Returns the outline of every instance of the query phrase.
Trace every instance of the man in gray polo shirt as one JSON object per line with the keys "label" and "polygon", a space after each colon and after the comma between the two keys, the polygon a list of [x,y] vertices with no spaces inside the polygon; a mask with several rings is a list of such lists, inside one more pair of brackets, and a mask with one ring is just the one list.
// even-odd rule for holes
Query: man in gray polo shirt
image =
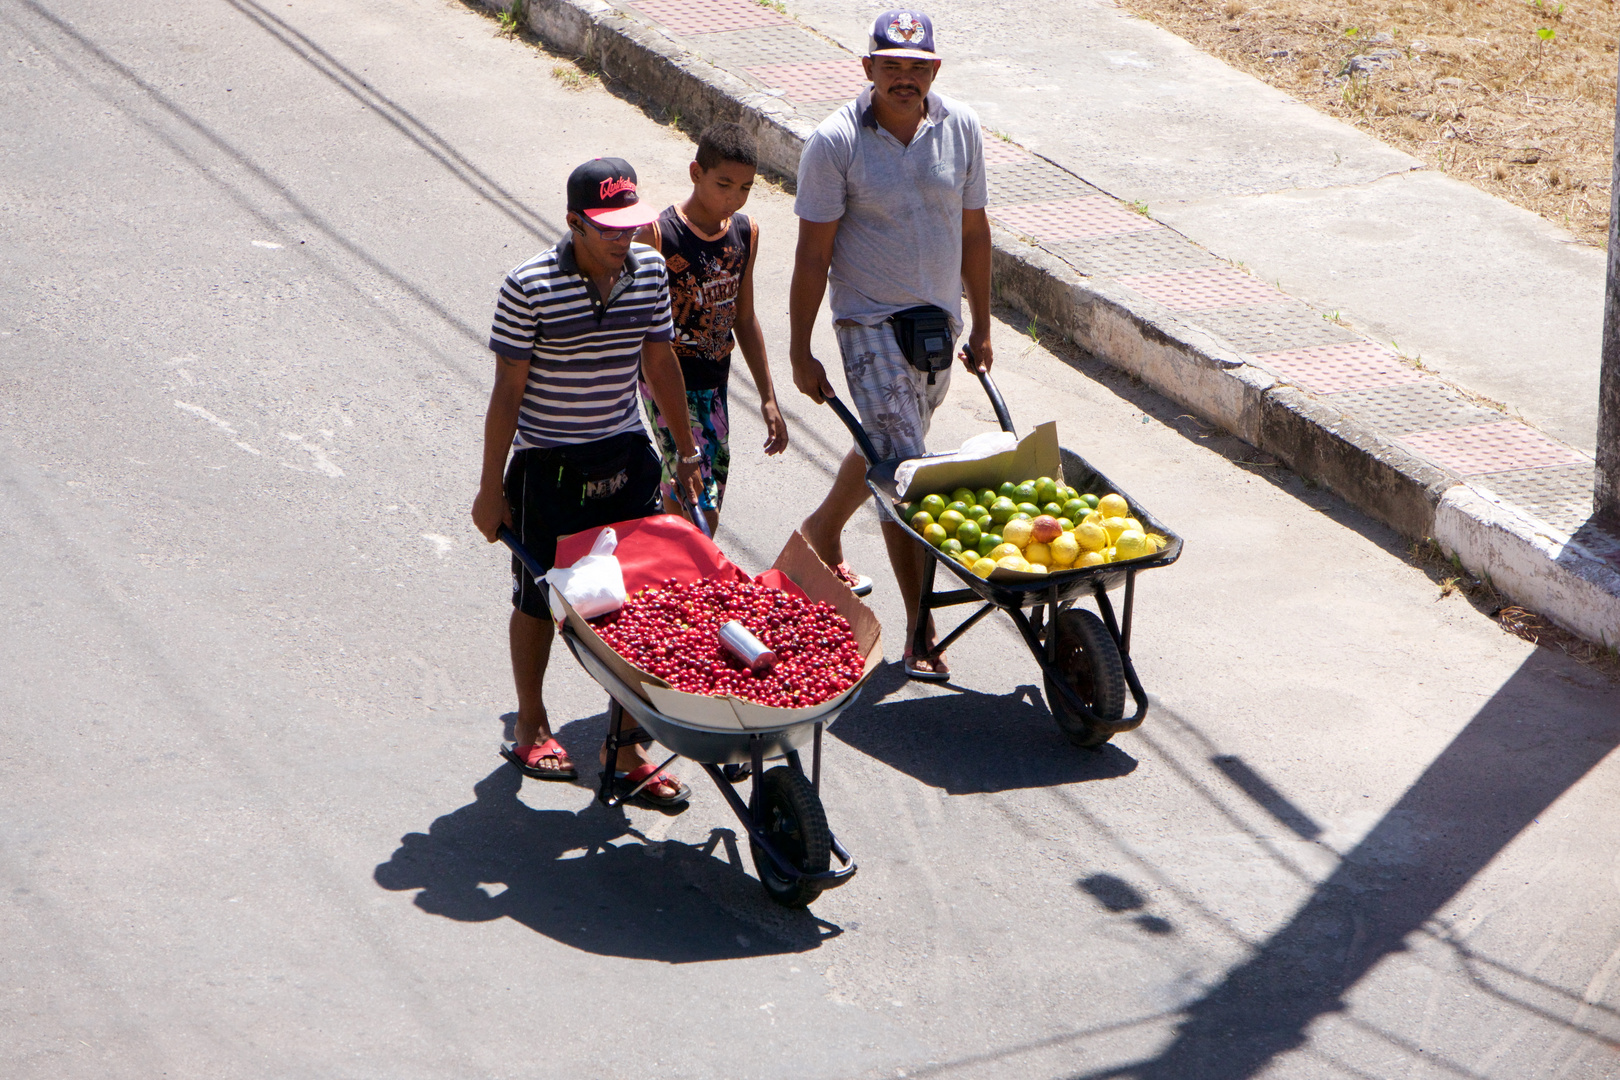
{"label": "man in gray polo shirt", "polygon": [[[863,66],[873,86],[821,124],[801,153],[795,209],[801,221],[790,298],[790,355],[796,387],[818,403],[836,395],[822,364],[811,352],[811,333],[827,286],[850,396],[881,460],[921,456],[932,413],[948,391],[950,367],[931,376],[911,365],[897,342],[891,316],[927,304],[946,312],[953,342],[962,335],[961,299],[965,290],[971,317],[962,363],[988,369],[992,361],[989,294],[991,250],[982,132],[972,109],[930,91],[939,67],[930,17],[910,10],[890,10],[876,18]],[[813,549],[852,584],[854,575],[844,563],[841,530],[866,498],[864,458],[853,448],[844,458],[830,492],[801,528]],[[912,656],[925,554],[910,542],[898,525],[883,523],[884,539],[907,612],[905,670],[910,677],[944,682],[950,676],[942,655],[930,649]]]}

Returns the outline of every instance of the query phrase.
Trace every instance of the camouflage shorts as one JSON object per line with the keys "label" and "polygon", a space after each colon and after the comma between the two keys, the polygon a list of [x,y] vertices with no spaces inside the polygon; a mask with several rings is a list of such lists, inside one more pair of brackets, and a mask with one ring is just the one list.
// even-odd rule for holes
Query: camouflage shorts
{"label": "camouflage shorts", "polygon": [[936,373],[934,385],[929,384],[928,375],[913,367],[899,347],[890,322],[874,326],[835,326],[851,399],[881,461],[918,457],[925,453],[925,440],[933,411],[942,403],[950,385],[951,367]]}

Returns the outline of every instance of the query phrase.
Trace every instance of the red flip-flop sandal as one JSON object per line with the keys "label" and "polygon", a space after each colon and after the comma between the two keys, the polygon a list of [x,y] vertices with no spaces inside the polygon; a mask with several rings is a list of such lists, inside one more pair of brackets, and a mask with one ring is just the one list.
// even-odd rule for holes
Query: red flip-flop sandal
{"label": "red flip-flop sandal", "polygon": [[[500,755],[512,763],[527,776],[547,780],[574,780],[577,776],[577,771],[570,759],[567,752],[555,738],[549,738],[542,743],[519,746],[512,744],[503,744]],[[544,768],[538,763],[548,757],[554,757],[560,764],[558,768]]]}
{"label": "red flip-flop sandal", "polygon": [[[657,770],[657,766],[649,761],[628,772],[615,772],[614,783],[616,797],[623,798],[645,782],[635,797],[655,807],[671,807],[683,805],[689,800],[692,791],[689,787],[670,775]],[[674,796],[662,796],[653,792],[652,788],[661,782],[667,782],[676,786],[678,790]]]}

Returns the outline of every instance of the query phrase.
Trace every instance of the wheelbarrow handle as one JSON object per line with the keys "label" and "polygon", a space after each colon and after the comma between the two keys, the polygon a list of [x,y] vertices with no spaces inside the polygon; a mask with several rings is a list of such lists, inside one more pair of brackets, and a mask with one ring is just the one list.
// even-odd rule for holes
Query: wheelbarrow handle
{"label": "wheelbarrow handle", "polygon": [[879,463],[874,446],[859,421],[837,397],[829,395],[825,401],[850,432],[868,463],[874,465]]}
{"label": "wheelbarrow handle", "polygon": [[521,543],[515,533],[503,523],[497,529],[497,539],[506,544],[529,572],[538,581],[545,581],[546,571]]}
{"label": "wheelbarrow handle", "polygon": [[713,537],[706,515],[697,503],[688,503],[686,493],[677,481],[675,485],[676,493],[676,500],[683,513],[699,530],[706,538],[712,541]]}
{"label": "wheelbarrow handle", "polygon": [[988,370],[979,369],[971,346],[964,344],[963,351],[967,359],[969,368],[974,371],[990,401],[1000,426],[1004,432],[1017,434],[1006,405]]}

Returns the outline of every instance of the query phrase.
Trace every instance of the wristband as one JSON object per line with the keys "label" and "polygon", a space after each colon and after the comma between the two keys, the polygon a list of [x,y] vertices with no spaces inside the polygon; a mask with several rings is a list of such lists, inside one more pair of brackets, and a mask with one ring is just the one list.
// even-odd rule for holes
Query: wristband
{"label": "wristband", "polygon": [[680,463],[689,465],[698,464],[702,461],[702,454],[700,450],[694,450],[693,454],[689,456],[679,456]]}

